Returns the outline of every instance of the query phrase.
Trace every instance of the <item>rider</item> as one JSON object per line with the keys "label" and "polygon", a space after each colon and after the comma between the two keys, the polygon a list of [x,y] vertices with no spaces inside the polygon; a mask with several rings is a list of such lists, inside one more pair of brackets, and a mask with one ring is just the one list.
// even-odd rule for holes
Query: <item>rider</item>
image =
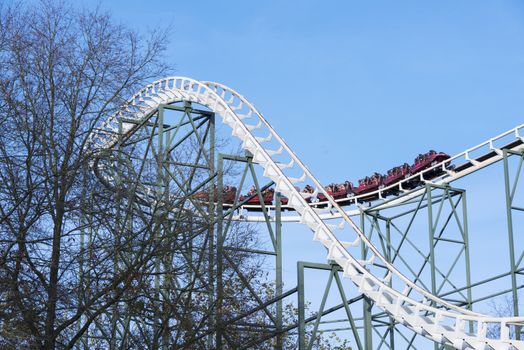
{"label": "rider", "polygon": [[313,193],[314,191],[313,187],[309,185],[306,185],[303,191],[305,193]]}

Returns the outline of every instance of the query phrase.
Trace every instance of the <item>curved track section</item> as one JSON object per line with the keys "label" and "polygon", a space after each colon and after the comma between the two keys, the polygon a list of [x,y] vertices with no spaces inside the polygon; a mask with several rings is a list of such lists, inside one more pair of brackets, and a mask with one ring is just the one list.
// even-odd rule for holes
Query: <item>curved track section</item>
{"label": "curved track section", "polygon": [[[423,189],[408,190],[410,182],[417,181],[421,184],[431,183],[437,185],[442,185],[451,183],[501,160],[505,149],[516,151],[524,149],[524,136],[520,135],[524,132],[524,123],[514,128],[489,139],[456,155],[442,162],[432,166],[414,175],[412,175],[396,183],[362,195],[341,199],[334,200],[341,206],[358,205],[369,197],[374,197],[380,199],[386,199],[393,189],[400,194],[406,193],[406,195],[395,199],[386,204],[380,206],[382,210],[389,206],[398,204],[420,195]],[[255,222],[265,220],[260,216],[243,216],[234,217],[237,220],[250,221]],[[320,214],[322,219],[334,219],[342,217],[337,213]],[[301,219],[293,215],[288,215],[281,218],[283,222],[295,222]],[[358,209],[346,210],[347,216],[356,216],[362,212]],[[241,208],[249,210],[260,210],[260,206],[256,205],[245,205]],[[436,169],[442,170],[442,175],[436,177],[428,176]],[[274,205],[265,205],[269,210],[274,209]],[[282,205],[283,210],[290,209],[286,206]],[[481,156],[474,156],[475,153],[481,153]]]}
{"label": "curved track section", "polygon": [[[253,154],[254,161],[263,167],[264,175],[275,182],[277,190],[289,198],[289,204],[300,216],[300,221],[314,232],[314,239],[324,245],[328,252],[327,258],[336,262],[343,268],[345,276],[351,279],[361,292],[374,301],[375,305],[387,312],[398,322],[429,339],[461,349],[493,349],[497,350],[524,349],[524,342],[510,339],[510,327],[524,324],[523,318],[510,318],[490,317],[461,308],[440,299],[413,283],[385,259],[338,204],[325,191],[319,182],[258,111],[242,96],[221,84],[199,81],[182,77],[173,77],[158,81],[148,86],[131,98],[121,111],[107,120],[98,131],[92,134],[90,146],[98,150],[111,148],[117,141],[118,119],[123,118],[141,120],[154,112],[159,105],[182,101],[195,102],[206,106],[219,115],[224,123],[231,127],[233,135],[241,140],[243,148]],[[319,210],[311,207],[295,187],[299,183],[313,184],[317,193],[322,193],[328,198],[330,209],[343,219],[338,225],[328,224],[319,214]],[[355,258],[350,250],[355,249],[355,254],[360,251],[359,244],[364,244],[373,255],[370,260],[362,261]],[[487,328],[489,324],[499,325],[501,330],[499,338],[493,339],[487,337]],[[385,272],[385,278],[376,277],[379,273],[371,273],[375,259]],[[132,131],[132,124],[124,124],[124,132]],[[338,240],[342,233],[345,240]]]}

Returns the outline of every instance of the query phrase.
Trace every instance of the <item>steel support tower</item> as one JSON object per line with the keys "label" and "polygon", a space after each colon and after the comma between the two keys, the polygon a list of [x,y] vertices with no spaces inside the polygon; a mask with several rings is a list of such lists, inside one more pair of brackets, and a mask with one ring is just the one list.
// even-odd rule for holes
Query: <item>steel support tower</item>
{"label": "steel support tower", "polygon": [[[319,335],[335,332],[348,340],[352,349],[421,349],[431,344],[436,349],[467,347],[502,349],[504,344],[520,349],[520,320],[508,316],[519,316],[519,298],[524,251],[518,235],[519,217],[524,208],[517,195],[524,154],[518,126],[514,132],[517,140],[502,147],[493,145],[499,138],[489,139],[489,153],[473,159],[470,149],[464,153],[465,162],[453,168],[439,164],[446,172],[436,180],[419,176],[416,187],[395,189],[395,196],[387,196],[380,192],[371,200],[354,199],[346,213],[331,197],[324,205],[306,203],[293,184],[311,182],[319,193],[324,191],[309,171],[257,111],[241,96],[219,84],[198,82],[187,78],[174,78],[145,89],[132,99],[128,111],[113,118],[111,131],[94,135],[93,144],[98,151],[94,169],[100,181],[117,194],[119,226],[132,233],[134,218],[151,215],[151,226],[161,248],[149,269],[151,294],[141,300],[140,312],[134,313],[137,301],[116,303],[78,343],[78,348],[89,348],[101,343],[112,349],[129,347],[137,333],[148,338],[147,348],[286,349],[293,343],[299,350],[318,347]],[[480,279],[473,279],[466,189],[453,187],[452,181],[502,160],[506,211],[509,270],[505,273]],[[288,222],[300,222],[326,247],[328,258],[325,262],[297,260],[296,286],[285,286],[283,258],[289,248],[282,243]],[[511,296],[511,315],[497,315],[488,319],[474,311],[478,305],[503,295]],[[268,243],[265,247],[236,245],[230,239],[235,229],[250,223],[256,226],[258,238]],[[247,267],[238,262],[263,262],[266,289],[260,290],[260,280],[253,280]],[[132,246],[128,251],[115,251],[114,270],[134,259]],[[229,125],[244,150],[238,153],[219,129]],[[231,305],[231,286],[243,289],[244,305]],[[83,251],[90,252],[89,242],[95,228],[88,227],[82,236]],[[486,285],[507,279],[509,286],[485,293]],[[326,284],[308,280],[311,271],[325,275]],[[273,203],[264,203],[264,190],[275,188]],[[225,186],[237,187],[234,198],[225,198]],[[203,312],[190,314],[186,313],[197,301]],[[262,142],[276,142],[276,148],[261,148]],[[248,196],[240,197],[251,184],[255,190]],[[146,318],[139,316],[148,308],[153,312]],[[356,239],[348,239],[350,230],[357,232]],[[290,316],[288,306],[297,309]],[[290,203],[280,204],[284,196]],[[337,228],[343,232],[334,237]]]}

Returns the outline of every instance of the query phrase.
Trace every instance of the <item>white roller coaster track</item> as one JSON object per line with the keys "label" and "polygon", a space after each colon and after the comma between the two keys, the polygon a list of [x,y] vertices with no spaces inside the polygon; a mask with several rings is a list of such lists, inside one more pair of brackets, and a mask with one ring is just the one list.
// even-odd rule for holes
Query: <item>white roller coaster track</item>
{"label": "white roller coaster track", "polygon": [[[429,183],[437,185],[444,185],[460,179],[476,171],[491,165],[502,159],[503,155],[503,149],[510,149],[516,151],[524,149],[524,136],[520,136],[524,129],[524,124],[521,125],[489,139],[454,156],[447,160],[443,161],[428,168],[415,175],[412,175],[396,183],[362,195],[334,200],[339,204],[344,203],[345,206],[353,205],[357,205],[367,198],[372,197],[383,199],[387,197],[386,193],[396,190],[400,193],[411,192],[408,194],[385,203],[379,206],[382,209],[404,202],[420,195],[424,190],[423,188],[413,191],[410,190],[408,184],[413,181],[420,181],[420,183]],[[234,217],[235,220],[239,220],[255,222],[266,220],[261,216],[253,216],[239,215]],[[341,217],[340,212],[332,212],[325,210],[326,214],[320,214],[321,219],[336,219]],[[280,218],[284,222],[296,222],[300,221],[300,217],[295,215],[287,215]],[[360,209],[345,210],[345,213],[349,216],[356,216],[362,213]],[[436,169],[442,170],[442,175],[437,177],[432,177],[427,175]],[[260,209],[259,205],[244,205],[241,209],[251,210]],[[481,151],[485,150],[488,152],[480,156],[472,157],[472,153]],[[496,142],[511,139],[511,142],[495,146]],[[274,210],[274,205],[266,205],[266,209],[270,210]],[[288,206],[282,204],[281,208],[284,210],[288,209]],[[454,164],[453,168],[448,167],[449,164]],[[310,204],[314,207],[315,203]]]}
{"label": "white roller coaster track", "polygon": [[[264,167],[264,175],[276,183],[276,190],[289,198],[289,206],[300,215],[300,221],[314,232],[313,238],[325,246],[328,252],[327,258],[336,262],[343,268],[344,276],[350,278],[360,291],[398,322],[429,339],[461,349],[503,350],[524,349],[524,341],[510,339],[510,327],[524,324],[524,317],[491,317],[459,307],[437,297],[412,282],[385,259],[338,204],[325,191],[318,181],[257,110],[243,97],[234,91],[220,84],[200,81],[183,77],[173,77],[160,80],[146,87],[130,99],[122,111],[112,116],[91,136],[90,146],[98,150],[112,147],[116,141],[119,118],[140,120],[151,113],[161,104],[168,104],[178,101],[189,101],[204,105],[222,117],[223,122],[232,128],[232,134],[241,140],[243,148],[253,154],[255,162]],[[318,210],[310,206],[295,187],[296,183],[309,183],[314,185],[317,191],[327,197],[332,212],[344,219],[340,225],[330,225],[319,215]],[[358,260],[347,250],[364,243],[373,255],[368,261]],[[333,231],[341,229],[347,223],[351,228],[356,239],[350,244],[338,240]],[[378,278],[366,269],[377,259],[388,271],[384,279]],[[487,325],[500,326],[500,336],[495,339],[487,338]],[[468,158],[474,147],[462,154],[474,166],[464,170],[475,171],[480,162]],[[262,146],[270,140],[278,145],[277,151]],[[453,173],[444,168],[449,179],[443,178],[436,181],[447,182],[452,181]],[[276,153],[290,162],[277,162],[273,159]],[[500,150],[494,147],[492,139],[489,143],[500,160]],[[287,175],[291,172],[299,172],[303,175],[293,178]],[[124,132],[130,131],[134,124],[124,124]],[[519,133],[521,126],[513,130],[517,139],[521,141]],[[415,300],[410,291],[416,291],[421,300]],[[456,172],[455,178],[466,175]],[[254,136],[255,132],[266,136]],[[474,331],[469,333],[467,325]],[[494,157],[489,162],[497,161]]]}

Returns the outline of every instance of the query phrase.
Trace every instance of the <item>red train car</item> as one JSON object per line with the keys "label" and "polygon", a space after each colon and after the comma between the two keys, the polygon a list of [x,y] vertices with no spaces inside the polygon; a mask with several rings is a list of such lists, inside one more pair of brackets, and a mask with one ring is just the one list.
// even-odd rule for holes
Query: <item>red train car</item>
{"label": "red train car", "polygon": [[[437,164],[451,157],[447,154],[442,152],[437,152],[433,150],[428,151],[430,152],[424,154],[420,154],[415,158],[414,163],[410,168],[410,174],[414,175],[415,174],[420,172],[428,168],[433,165]],[[435,171],[442,171],[439,169]]]}
{"label": "red train car", "polygon": [[[226,204],[233,204],[237,192],[237,188],[233,186],[224,186],[223,191],[223,203]],[[197,200],[205,201],[209,201],[209,191],[199,191],[201,192],[197,192],[194,196]],[[217,202],[218,198],[218,192],[216,186],[214,189],[214,201]]]}
{"label": "red train car", "polygon": [[[254,196],[246,202],[246,204],[251,205],[260,205],[261,202],[258,194],[254,195],[256,193],[256,189],[252,188],[248,193],[246,196],[240,196],[240,201],[243,201],[252,196]],[[274,195],[274,189],[270,188],[269,188],[261,192],[263,197],[263,201],[265,205],[271,205],[273,201]]]}
{"label": "red train car", "polygon": [[223,192],[223,202],[226,204],[233,204],[237,194],[237,188],[233,186],[225,186]]}
{"label": "red train car", "polygon": [[383,183],[383,177],[384,176],[379,173],[375,172],[372,176],[364,178],[359,180],[359,186],[355,188],[353,188],[353,193],[358,196],[364,194],[378,190]]}
{"label": "red train car", "polygon": [[[310,203],[312,198],[312,194],[314,193],[314,189],[312,186],[308,185],[307,184],[303,190],[302,190],[297,186],[295,186],[295,189],[303,194],[303,196],[307,203]],[[287,205],[289,202],[289,198],[282,196],[281,199],[281,204],[283,205]]]}
{"label": "red train car", "polygon": [[[352,194],[353,194],[353,185],[350,181],[346,181],[342,184],[331,184],[325,187],[326,192],[330,195],[336,200],[346,198]],[[326,196],[320,193],[317,197],[319,202],[327,201],[327,200]]]}
{"label": "red train car", "polygon": [[408,163],[404,163],[403,165],[395,167],[389,170],[388,170],[387,174],[383,177],[383,185],[385,186],[389,186],[394,184],[410,176],[410,166]]}

